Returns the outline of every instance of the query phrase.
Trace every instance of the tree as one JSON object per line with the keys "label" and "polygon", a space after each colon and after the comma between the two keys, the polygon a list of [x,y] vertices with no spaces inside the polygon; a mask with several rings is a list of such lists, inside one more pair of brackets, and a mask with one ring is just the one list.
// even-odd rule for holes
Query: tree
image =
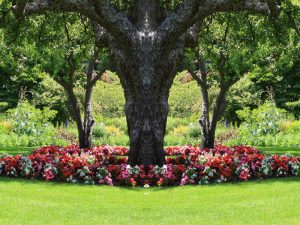
{"label": "tree", "polygon": [[[14,12],[18,19],[34,14],[42,14],[48,11],[61,12],[74,12],[79,13],[97,24],[99,33],[105,31],[107,38],[107,45],[124,89],[126,102],[125,106],[130,142],[129,162],[131,166],[139,164],[148,165],[153,164],[161,166],[165,163],[163,146],[168,110],[168,103],[169,91],[175,75],[182,63],[184,49],[189,46],[189,30],[193,25],[218,12],[229,12],[248,11],[252,13],[259,13],[274,17],[278,14],[280,1],[272,0],[263,1],[251,0],[238,1],[234,0],[212,1],[186,0],[178,3],[176,9],[170,11],[161,5],[159,0],[145,0],[123,1],[124,11],[118,10],[111,1],[105,0],[88,1],[84,0],[75,1],[71,0],[38,0],[34,1],[20,0],[13,0]],[[167,6],[169,1],[164,1]]]}
{"label": "tree", "polygon": [[[95,36],[89,24],[89,20],[85,18],[79,18],[78,15],[62,13],[56,16],[48,12],[45,16],[36,16],[27,20],[25,24],[19,28],[16,36],[9,33],[12,27],[24,21],[15,21],[1,31],[6,34],[7,38],[17,41],[18,45],[11,48],[7,47],[3,53],[6,64],[2,67],[11,73],[5,73],[4,79],[18,77],[19,82],[3,82],[12,86],[19,83],[23,84],[25,78],[32,82],[36,88],[22,91],[34,96],[37,92],[37,83],[49,74],[57,83],[61,85],[67,96],[67,103],[70,113],[77,125],[79,140],[79,144],[81,148],[92,148],[92,129],[94,122],[92,114],[92,95],[94,86],[105,70],[104,65],[107,61],[105,58],[105,50],[98,49],[95,45]],[[75,91],[75,87],[79,85],[84,87],[85,92],[82,105]],[[24,27],[32,31],[29,33],[23,31]],[[13,63],[18,57],[24,60]],[[101,41],[98,36],[97,42],[100,46]],[[10,63],[14,65],[12,68],[6,65]],[[63,111],[64,106],[60,106],[60,111]],[[100,66],[99,58],[103,59]],[[42,77],[39,80],[37,74]],[[40,102],[39,107],[44,106]],[[13,56],[9,57],[11,51]],[[18,54],[16,57],[13,53]],[[16,70],[12,70],[15,66]],[[101,57],[98,56],[101,52]]]}
{"label": "tree", "polygon": [[0,112],[8,109],[16,107],[22,95],[26,95],[27,99],[32,99],[32,93],[31,91],[36,89],[38,83],[43,79],[44,75],[40,71],[36,65],[36,61],[31,57],[33,56],[32,45],[28,44],[27,46],[17,45],[13,46],[12,41],[8,36],[8,31],[0,29],[0,34],[0,85],[0,103],[2,102],[3,108],[0,107]]}
{"label": "tree", "polygon": [[[217,123],[221,118],[226,108],[226,96],[230,88],[237,82],[247,73],[250,71],[253,63],[253,55],[256,45],[252,34],[253,30],[248,28],[252,26],[244,26],[245,23],[250,23],[247,15],[235,15],[227,14],[225,15],[219,15],[207,21],[207,28],[202,30],[199,34],[199,46],[195,50],[196,62],[195,60],[196,71],[191,71],[192,76],[197,82],[201,89],[202,105],[202,115],[199,121],[202,133],[202,148],[213,148],[214,146],[215,134]],[[218,87],[219,91],[213,105],[209,98],[209,89],[212,85]],[[213,106],[213,110],[209,110],[211,106]]]}
{"label": "tree", "polygon": [[[41,69],[51,76],[56,82],[62,86],[67,96],[69,111],[77,126],[80,148],[92,148],[92,129],[94,122],[92,111],[92,97],[94,86],[108,67],[108,61],[103,59],[100,63],[99,58],[105,58],[105,51],[95,46],[95,39],[89,25],[89,21],[86,19],[77,20],[77,15],[66,15],[63,13],[55,17],[48,15],[47,21],[44,21],[43,26],[45,32],[41,38],[43,40],[38,44]],[[76,86],[83,86],[85,91],[82,105],[75,89]],[[99,36],[97,40],[99,46],[101,41]]]}
{"label": "tree", "polygon": [[[295,5],[288,1],[286,1],[282,9],[283,13],[275,21],[271,21],[273,26],[268,26],[266,22],[260,23],[260,29],[255,29],[256,36],[259,41],[258,47],[253,57],[255,58],[255,63],[254,68],[249,75],[252,81],[255,85],[256,92],[259,93],[262,100],[270,100],[275,102],[277,107],[283,108],[292,113],[298,118],[300,114],[299,94],[300,88],[299,72],[300,70],[299,64],[300,50],[299,37],[300,39],[300,18],[299,1],[294,1]],[[265,34],[269,32],[269,36]]]}

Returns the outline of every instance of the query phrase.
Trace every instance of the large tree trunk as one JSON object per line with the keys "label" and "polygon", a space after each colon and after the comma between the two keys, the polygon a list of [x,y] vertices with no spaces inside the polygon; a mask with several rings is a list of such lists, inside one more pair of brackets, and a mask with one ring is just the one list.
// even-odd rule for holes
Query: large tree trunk
{"label": "large tree trunk", "polygon": [[112,56],[117,66],[118,72],[125,94],[126,103],[124,108],[127,120],[128,131],[130,142],[129,163],[131,166],[140,165],[148,166],[153,165],[163,166],[165,162],[165,155],[163,147],[163,143],[166,127],[168,111],[168,104],[169,90],[178,69],[178,65],[182,62],[181,57],[183,54],[182,45],[179,50],[176,48],[170,50],[166,55],[161,45],[159,37],[155,36],[154,32],[161,17],[159,4],[159,0],[135,0],[135,7],[132,11],[131,18],[135,21],[139,31],[139,37],[134,47],[127,50],[121,49],[116,46],[109,46],[112,50]]}
{"label": "large tree trunk", "polygon": [[127,76],[123,73],[120,74],[121,81],[125,91],[126,103],[124,108],[127,120],[128,132],[130,139],[130,145],[129,162],[131,166],[140,165],[148,166],[152,164],[162,166],[165,162],[163,143],[167,121],[168,109],[168,101],[170,85],[166,85],[166,82],[172,83],[174,76],[168,75],[164,77],[165,70],[162,68],[166,68],[167,60],[160,67],[157,62],[156,58],[152,58],[154,49],[149,45],[147,49],[143,48],[137,50],[137,55],[134,55],[135,60],[138,60],[135,56],[139,57],[140,61],[134,69],[128,68],[129,73],[131,73],[130,79],[126,79]]}
{"label": "large tree trunk", "polygon": [[130,147],[129,162],[131,166],[138,165],[142,164],[147,166],[152,164],[162,166],[165,162],[164,156],[163,141],[165,133],[167,118],[168,111],[168,107],[167,102],[161,101],[157,93],[152,93],[146,90],[138,96],[138,98],[127,101],[125,107],[126,119],[127,117],[128,130],[130,138]]}

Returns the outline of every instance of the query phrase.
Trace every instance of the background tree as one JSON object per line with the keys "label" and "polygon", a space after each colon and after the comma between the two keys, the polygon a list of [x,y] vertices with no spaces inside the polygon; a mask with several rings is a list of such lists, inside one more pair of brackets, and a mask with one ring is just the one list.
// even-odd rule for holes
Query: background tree
{"label": "background tree", "polygon": [[[200,47],[195,51],[197,72],[190,72],[201,88],[202,104],[202,116],[200,120],[200,125],[202,133],[202,146],[208,148],[213,148],[217,123],[221,118],[225,110],[226,102],[226,96],[231,86],[235,84],[242,76],[257,68],[267,71],[273,82],[266,82],[270,84],[274,83],[274,77],[277,71],[277,77],[281,77],[280,81],[288,78],[283,78],[284,74],[283,68],[288,69],[284,64],[294,65],[287,58],[287,51],[291,55],[295,55],[294,51],[298,48],[293,43],[295,43],[295,33],[297,33],[297,25],[289,26],[290,19],[287,20],[285,17],[296,19],[296,15],[284,14],[277,18],[270,19],[247,15],[232,15],[228,14],[216,16],[208,21],[207,30],[203,29],[199,36],[199,43]],[[257,57],[263,52],[269,52],[269,49],[276,49],[281,56],[274,60],[278,66],[260,66],[256,67],[255,63],[262,63],[261,57]],[[216,97],[212,112],[210,113],[209,88],[213,84],[212,80],[218,83],[219,92]],[[297,106],[298,96],[294,97],[295,93],[299,93],[297,89],[297,85],[291,84],[290,89],[292,97],[293,103],[286,104]],[[279,33],[281,32],[280,38],[286,41],[278,43]],[[275,84],[277,85],[283,85],[282,81]],[[280,97],[283,91],[277,91]],[[277,70],[270,71],[270,68],[276,68]],[[248,27],[243,25],[248,23]],[[284,27],[282,31],[280,27]],[[297,76],[296,72],[293,76]],[[279,49],[282,49],[281,54]]]}
{"label": "background tree", "polygon": [[[33,43],[27,43],[27,45],[22,45],[20,41],[15,38],[18,32],[17,21],[13,18],[8,16],[4,17],[1,13],[2,17],[0,20],[0,82],[0,102],[2,102],[4,107],[0,108],[0,112],[15,107],[18,103],[21,96],[26,95],[27,99],[32,99],[32,91],[36,89],[38,83],[43,79],[44,75],[40,71],[34,57],[35,52]],[[4,6],[2,9],[5,13],[6,12]]]}
{"label": "background tree", "polygon": [[[39,51],[40,64],[43,70],[49,74],[56,82],[62,86],[67,95],[69,111],[76,123],[79,137],[79,144],[81,148],[92,148],[92,129],[94,122],[92,111],[92,96],[94,86],[106,69],[104,66],[105,51],[98,49],[95,45],[95,39],[88,20],[81,18],[79,20],[77,15],[68,15],[62,14],[53,18],[53,15],[48,15],[47,21],[43,24],[44,30],[48,32],[42,36],[42,40],[38,47]],[[75,86],[84,86],[84,92],[82,105],[75,90]],[[100,64],[100,52],[103,59]]]}
{"label": "background tree", "polygon": [[[191,71],[192,76],[198,83],[201,89],[202,105],[202,115],[200,121],[199,121],[202,133],[202,147],[207,148],[213,148],[214,146],[215,134],[217,123],[221,118],[226,108],[226,96],[231,86],[240,80],[244,75],[250,71],[253,63],[253,54],[256,48],[256,45],[251,32],[250,26],[244,26],[244,24],[249,22],[247,15],[242,15],[222,14],[207,20],[207,29],[202,29],[199,35],[199,46],[195,50],[196,63],[197,72]],[[209,89],[213,86],[217,86],[219,90],[213,105],[209,98]],[[209,107],[213,107],[212,111]]]}
{"label": "background tree", "polygon": [[[94,122],[92,114],[92,97],[93,87],[106,69],[102,66],[108,61],[105,50],[98,49],[95,45],[95,36],[89,21],[87,19],[74,14],[66,14],[62,13],[58,15],[48,13],[42,16],[35,16],[25,21],[15,21],[11,25],[21,24],[16,37],[8,33],[10,32],[9,26],[5,29],[8,39],[13,39],[17,41],[19,47],[10,48],[9,50],[21,55],[24,59],[22,64],[18,61],[16,56],[8,57],[3,57],[8,63],[12,63],[26,71],[26,78],[31,79],[36,89],[30,88],[30,96],[37,94],[39,85],[36,84],[49,75],[62,86],[67,95],[67,100],[70,113],[77,125],[79,140],[79,144],[81,148],[91,147],[92,129]],[[85,91],[83,98],[82,103],[76,94],[75,87],[83,87]],[[24,73],[18,73],[10,70],[7,74],[7,78],[13,78],[12,74],[20,79]],[[63,106],[59,106],[58,111],[62,112],[60,118],[67,116]],[[34,75],[35,71],[37,75],[42,76],[39,80]],[[101,37],[97,41],[101,46]],[[42,107],[45,103],[40,102],[39,106]],[[9,69],[10,67],[5,64],[4,68]],[[7,50],[2,53],[7,55]],[[26,31],[30,29],[30,34]],[[64,103],[62,98],[60,103]]]}

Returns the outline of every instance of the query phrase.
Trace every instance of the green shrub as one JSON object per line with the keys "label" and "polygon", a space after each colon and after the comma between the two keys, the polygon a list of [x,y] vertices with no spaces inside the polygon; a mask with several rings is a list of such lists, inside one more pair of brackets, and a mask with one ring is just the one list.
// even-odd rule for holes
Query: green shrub
{"label": "green shrub", "polygon": [[253,136],[251,137],[242,136],[242,137],[234,139],[232,139],[226,142],[225,145],[231,146],[240,145],[247,145],[261,147],[300,147],[300,141],[299,134],[286,134],[280,133],[276,135],[271,135],[259,136],[254,138]]}
{"label": "green shrub", "polygon": [[190,78],[186,79],[187,78],[187,74],[186,72],[182,72],[182,73],[176,76],[175,81],[170,91],[169,103],[170,107],[170,111],[169,115],[172,117],[180,117],[182,118],[189,117],[194,114],[199,114],[201,107],[201,99],[200,90],[196,82]]}
{"label": "green shrub", "polygon": [[296,133],[300,134],[300,120],[296,120],[298,121],[287,121],[281,124],[280,129],[281,127],[282,132],[286,133],[287,134],[292,134],[290,133],[296,134]]}
{"label": "green shrub", "polygon": [[123,110],[125,102],[124,93],[121,85],[117,76],[111,73],[105,75],[110,76],[108,77],[112,79],[111,83],[109,80],[96,82],[97,83],[94,89],[93,96],[93,106],[95,115],[100,115],[106,117],[124,117],[124,112]]}
{"label": "green shrub", "polygon": [[96,124],[93,128],[93,136],[96,138],[101,138],[105,136],[106,134],[105,125],[102,123],[98,124]]}
{"label": "green shrub", "polygon": [[201,132],[200,125],[198,124],[192,123],[191,122],[189,126],[188,133],[189,137],[194,138],[199,138],[201,136]]}
{"label": "green shrub", "polygon": [[107,144],[112,145],[125,146],[129,146],[129,137],[126,135],[113,136],[109,136],[105,135],[104,137],[100,138],[95,138],[94,140],[94,144],[97,145],[105,145]]}
{"label": "green shrub", "polygon": [[103,117],[99,117],[95,120],[97,121],[95,122],[102,123],[106,126],[113,126],[119,128],[120,130],[121,131],[126,133],[127,131],[127,127],[126,118],[124,117],[108,118]]}
{"label": "green shrub", "polygon": [[55,117],[56,111],[51,110],[48,108],[44,108],[43,110],[37,109],[33,106],[27,102],[19,103],[18,107],[9,111],[9,115],[14,123],[14,132],[20,135],[39,136],[52,136],[54,132],[54,127],[49,121]]}
{"label": "green shrub", "polygon": [[284,121],[286,121],[289,117],[285,110],[277,108],[274,103],[265,103],[258,108],[251,110],[247,108],[237,111],[238,115],[243,122],[241,127],[241,131],[243,135],[253,135],[257,136],[271,134],[275,135],[280,132],[280,124]]}
{"label": "green shrub", "polygon": [[11,122],[3,120],[0,120],[0,134],[8,134],[12,132],[13,128],[13,126]]}
{"label": "green shrub", "polygon": [[167,121],[166,132],[168,134],[173,132],[175,127],[182,126],[188,126],[190,122],[188,118],[169,117]]}

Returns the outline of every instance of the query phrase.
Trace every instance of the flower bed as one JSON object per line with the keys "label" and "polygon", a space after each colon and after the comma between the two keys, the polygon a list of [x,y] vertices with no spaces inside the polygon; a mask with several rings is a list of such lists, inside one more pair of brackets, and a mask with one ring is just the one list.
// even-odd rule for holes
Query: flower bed
{"label": "flower bed", "polygon": [[28,156],[4,156],[0,158],[0,176],[15,177],[21,177],[31,179],[40,179],[48,181],[59,181],[76,183],[117,185],[126,186],[158,186],[218,183],[232,181],[246,181],[252,179],[263,179],[271,177],[275,177],[296,176],[300,175],[300,158],[286,155],[282,156],[265,156],[255,149],[250,147],[240,146],[230,148],[223,146],[218,146],[214,149],[204,149],[188,146],[167,148],[166,151],[167,158],[165,167],[151,166],[145,168],[144,166],[128,167],[127,162],[128,149],[121,147],[116,147],[104,146],[91,149],[80,150],[77,145],[72,145],[63,148],[54,146],[41,147]]}

